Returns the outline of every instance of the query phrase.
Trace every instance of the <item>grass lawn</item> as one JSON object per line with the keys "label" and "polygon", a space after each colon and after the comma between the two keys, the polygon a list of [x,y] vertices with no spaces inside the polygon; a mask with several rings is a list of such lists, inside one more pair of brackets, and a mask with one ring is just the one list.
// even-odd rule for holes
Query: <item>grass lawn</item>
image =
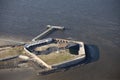
{"label": "grass lawn", "polygon": [[16,47],[10,47],[0,48],[0,58],[4,58],[17,55],[25,53],[24,52],[23,46],[18,46]]}
{"label": "grass lawn", "polygon": [[62,62],[67,60],[71,60],[71,59],[75,58],[75,55],[70,54],[68,50],[62,50],[58,52],[54,52],[46,55],[38,55],[43,61],[50,65]]}

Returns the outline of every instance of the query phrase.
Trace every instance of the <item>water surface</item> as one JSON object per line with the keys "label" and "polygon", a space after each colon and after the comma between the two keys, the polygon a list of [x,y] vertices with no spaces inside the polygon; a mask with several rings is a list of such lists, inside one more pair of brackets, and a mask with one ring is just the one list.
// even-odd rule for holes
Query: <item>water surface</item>
{"label": "water surface", "polygon": [[[87,0],[0,0],[0,38],[6,38],[29,41],[30,40],[35,36],[40,33],[44,30],[46,29],[46,25],[50,24],[51,25],[56,25],[65,26],[67,29],[64,31],[58,31],[48,36],[50,37],[67,38],[71,38],[75,40],[79,40],[84,42],[87,44],[91,44],[95,45],[99,48],[100,52],[100,57],[98,61],[90,63],[89,64],[68,70],[69,71],[55,73],[44,76],[31,76],[33,72],[26,73],[27,77],[29,76],[30,79],[47,80],[80,80],[80,79],[87,80],[91,79],[94,80],[119,80],[120,78],[120,62],[119,64],[120,58],[119,59],[120,53],[120,4],[119,6],[120,2],[119,0],[91,0],[93,1]],[[9,75],[7,72],[3,78],[1,73],[0,77],[3,80],[14,79],[11,77],[16,77],[14,72],[12,76],[8,76]],[[19,73],[16,75],[21,75],[22,73],[17,72]],[[7,75],[9,78],[6,78]]]}

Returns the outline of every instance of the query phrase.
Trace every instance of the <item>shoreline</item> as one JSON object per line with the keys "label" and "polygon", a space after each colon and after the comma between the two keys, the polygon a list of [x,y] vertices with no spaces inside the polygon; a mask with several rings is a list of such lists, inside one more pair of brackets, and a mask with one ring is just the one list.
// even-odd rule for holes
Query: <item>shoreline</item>
{"label": "shoreline", "polygon": [[8,79],[15,80],[32,80],[30,79],[36,77],[36,73],[34,69],[30,68],[16,68],[14,69],[3,69],[1,70],[0,68],[0,79],[3,80],[10,80]]}
{"label": "shoreline", "polygon": [[30,67],[25,68],[21,67],[19,68],[10,68],[0,69],[0,72],[8,71],[12,72],[10,71],[20,71],[27,70],[31,70],[35,71],[34,68]]}
{"label": "shoreline", "polygon": [[[0,38],[0,48],[3,47],[9,47],[14,46],[19,44],[23,44],[22,43],[22,41],[19,42],[19,40],[18,42],[16,38],[16,40],[8,39],[10,40],[6,39]],[[21,42],[21,43],[20,43],[20,42]]]}

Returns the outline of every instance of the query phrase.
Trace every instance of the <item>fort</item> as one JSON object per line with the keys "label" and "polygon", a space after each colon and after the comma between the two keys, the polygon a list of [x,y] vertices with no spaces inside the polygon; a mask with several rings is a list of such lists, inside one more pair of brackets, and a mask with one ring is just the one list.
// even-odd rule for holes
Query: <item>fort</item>
{"label": "fort", "polygon": [[57,26],[53,26],[47,25],[48,29],[39,35],[37,37],[33,38],[31,43],[25,45],[24,48],[24,49],[33,60],[34,61],[40,65],[46,68],[50,69],[54,69],[61,68],[76,64],[85,59],[85,55],[84,44],[83,42],[71,40],[56,38],[50,38],[39,40],[37,39],[40,38],[46,34],[53,29],[57,29],[64,30],[64,27]]}
{"label": "fort", "polygon": [[53,38],[55,39],[51,38],[46,38],[48,39],[45,39],[33,42],[29,44],[26,44],[24,47],[24,49],[33,60],[42,66],[43,66],[50,69],[55,68],[59,68],[66,67],[71,65],[76,64],[83,60],[85,57],[85,53],[84,46],[83,42],[69,40],[63,39]]}
{"label": "fort", "polygon": [[[23,42],[18,44],[22,47],[9,47],[4,49],[5,48],[1,48],[1,50],[5,50],[3,51],[5,52],[3,56],[9,55],[11,55],[0,59],[0,61],[10,60],[11,59],[18,58],[22,59],[26,61],[32,61],[38,65],[40,65],[37,67],[41,67],[45,70],[49,70],[58,69],[70,66],[76,64],[77,64],[85,59],[86,55],[85,54],[84,43],[79,41],[70,40],[57,38],[50,38],[42,39],[42,37],[43,37],[51,31],[54,30],[64,30],[64,27],[58,26],[54,26],[48,25],[47,27],[48,29],[34,38],[33,38],[31,42],[23,43]],[[21,43],[23,45],[20,45]]]}

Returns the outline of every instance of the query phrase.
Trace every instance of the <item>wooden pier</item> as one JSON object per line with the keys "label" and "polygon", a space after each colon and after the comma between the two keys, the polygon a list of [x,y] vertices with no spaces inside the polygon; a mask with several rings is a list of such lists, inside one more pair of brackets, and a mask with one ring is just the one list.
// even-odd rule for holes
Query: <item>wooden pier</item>
{"label": "wooden pier", "polygon": [[59,26],[55,26],[47,25],[48,29],[34,38],[33,37],[32,41],[36,41],[38,39],[42,37],[51,31],[54,30],[58,29],[59,30],[64,30],[64,27]]}

